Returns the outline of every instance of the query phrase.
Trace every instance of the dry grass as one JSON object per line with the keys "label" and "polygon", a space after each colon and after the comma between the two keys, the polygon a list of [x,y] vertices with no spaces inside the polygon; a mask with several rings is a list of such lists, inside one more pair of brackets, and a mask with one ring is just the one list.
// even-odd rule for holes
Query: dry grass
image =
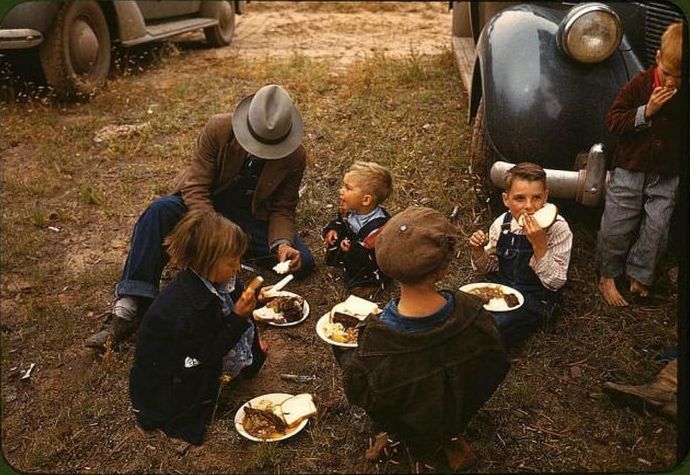
{"label": "dry grass", "polygon": [[[396,188],[386,205],[394,213],[413,203],[428,205],[448,215],[458,206],[455,222],[463,234],[490,223],[487,211],[475,203],[466,169],[471,130],[465,123],[466,98],[450,51],[431,57],[411,55],[399,61],[375,54],[334,75],[328,63],[297,55],[286,61],[215,61],[169,45],[146,50],[146,58],[122,60],[128,65],[108,83],[108,89],[87,104],[60,105],[36,85],[10,85],[26,92],[15,102],[2,104],[2,356],[3,454],[17,470],[60,473],[119,472],[209,473],[224,472],[404,472],[445,470],[436,455],[410,456],[402,449],[377,465],[365,463],[362,456],[373,430],[365,415],[347,405],[330,351],[313,332],[314,320],[345,295],[335,271],[321,267],[312,280],[294,287],[311,302],[313,313],[305,324],[288,331],[265,330],[272,351],[263,376],[223,394],[215,424],[209,428],[205,445],[180,453],[178,445],[155,433],[142,434],[135,429],[127,392],[132,345],[95,359],[81,348],[81,341],[98,327],[97,316],[109,306],[134,220],[150,201],[168,190],[176,173],[190,161],[196,135],[210,114],[230,110],[240,98],[268,82],[284,84],[306,118],[305,144],[311,158],[299,211],[299,228],[320,259],[319,228],[331,217],[342,172],[356,159],[374,160],[392,169]],[[613,405],[601,392],[602,381],[643,381],[659,369],[658,353],[676,343],[677,303],[666,282],[660,283],[669,300],[656,307],[621,311],[605,307],[596,296],[593,265],[594,217],[566,204],[561,205],[576,234],[565,315],[512,353],[514,367],[503,385],[468,428],[467,435],[479,457],[478,472],[662,470],[674,465],[675,427],[661,418],[648,418]],[[265,390],[312,391],[319,403],[319,416],[301,436],[277,445],[255,445],[238,437],[231,421],[238,404]],[[454,287],[478,279],[470,272],[468,248],[461,246],[445,287]],[[105,126],[149,124],[136,133],[97,144],[92,139]],[[287,372],[319,376],[312,382],[298,384],[267,378]],[[298,7],[346,10],[353,7],[322,2]],[[32,363],[37,364],[30,381],[20,381],[18,373]],[[367,8],[392,8],[382,3]]]}

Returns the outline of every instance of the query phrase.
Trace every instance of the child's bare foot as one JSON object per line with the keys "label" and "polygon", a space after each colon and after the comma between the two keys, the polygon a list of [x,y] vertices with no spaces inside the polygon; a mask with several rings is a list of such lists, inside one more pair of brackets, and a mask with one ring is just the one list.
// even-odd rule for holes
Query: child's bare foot
{"label": "child's bare foot", "polygon": [[458,437],[457,439],[446,442],[443,446],[443,450],[447,459],[449,467],[453,472],[465,470],[476,464],[477,460],[468,443],[462,437]]}
{"label": "child's bare foot", "polygon": [[629,305],[628,303],[623,297],[618,290],[616,286],[613,278],[601,277],[599,283],[598,287],[601,294],[607,304],[620,307]]}
{"label": "child's bare foot", "polygon": [[634,278],[630,278],[630,291],[632,294],[636,294],[642,297],[649,297],[649,289]]}

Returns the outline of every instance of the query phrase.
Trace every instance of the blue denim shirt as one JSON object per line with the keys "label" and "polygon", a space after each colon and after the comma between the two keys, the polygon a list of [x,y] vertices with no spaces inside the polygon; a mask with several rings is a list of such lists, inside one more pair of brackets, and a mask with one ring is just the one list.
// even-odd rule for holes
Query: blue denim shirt
{"label": "blue denim shirt", "polygon": [[455,305],[453,294],[442,290],[440,293],[446,300],[446,304],[436,312],[430,315],[422,317],[406,317],[400,314],[398,310],[399,299],[393,299],[385,306],[379,320],[388,326],[403,332],[416,332],[425,331],[443,325],[452,313]]}
{"label": "blue denim shirt", "polygon": [[[244,367],[250,366],[253,362],[252,349],[252,345],[254,337],[254,326],[250,325],[234,348],[227,353],[223,360],[223,368],[222,373],[231,377],[236,377]],[[216,295],[221,301],[221,306],[223,315],[228,316],[234,309],[235,304],[230,294],[235,290],[236,282],[235,276],[225,283],[215,285],[202,276],[197,274],[202,281],[212,294]]]}

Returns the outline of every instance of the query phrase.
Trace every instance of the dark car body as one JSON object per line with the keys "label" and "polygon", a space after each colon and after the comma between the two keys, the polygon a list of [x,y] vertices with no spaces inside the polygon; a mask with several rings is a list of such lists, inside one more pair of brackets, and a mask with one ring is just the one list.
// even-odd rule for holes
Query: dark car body
{"label": "dark car body", "polygon": [[[623,35],[617,49],[605,60],[589,64],[579,62],[565,54],[559,43],[559,29],[573,7],[586,5],[572,2],[515,3],[502,2],[484,7],[489,2],[454,3],[454,8],[465,8],[462,20],[458,11],[454,12],[454,22],[467,21],[469,28],[454,24],[454,34],[471,34],[476,51],[469,89],[470,101],[470,120],[475,120],[475,134],[481,134],[483,151],[473,150],[476,168],[487,173],[494,161],[513,163],[532,161],[552,170],[576,170],[588,160],[578,160],[578,155],[587,153],[594,144],[603,144],[603,155],[609,156],[617,141],[606,128],[604,118],[615,96],[632,77],[653,63],[662,33],[668,25],[683,18],[682,13],[673,4],[664,2],[622,2],[605,4],[619,17]],[[603,185],[595,196],[590,197],[587,204],[597,204],[601,198]]]}
{"label": "dark car body", "polygon": [[[208,43],[214,47],[229,45],[234,34],[235,14],[240,14],[246,1],[204,1],[198,0],[176,1],[169,0],[155,1],[146,0],[108,1],[80,0],[68,1],[14,1],[3,4],[0,20],[0,53],[18,55],[27,50],[37,50],[43,72],[49,85],[60,95],[66,97],[89,96],[96,92],[106,79],[110,68],[110,45],[117,44],[127,47],[162,39],[193,30],[203,29]],[[22,55],[29,60],[31,55]]]}

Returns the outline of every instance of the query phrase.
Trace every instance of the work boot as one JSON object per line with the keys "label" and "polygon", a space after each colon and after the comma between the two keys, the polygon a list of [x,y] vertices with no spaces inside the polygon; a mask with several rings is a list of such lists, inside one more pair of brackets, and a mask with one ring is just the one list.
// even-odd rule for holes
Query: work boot
{"label": "work boot", "polygon": [[128,320],[117,316],[112,313],[109,313],[101,329],[96,333],[87,338],[83,344],[88,347],[104,351],[109,341],[111,347],[115,347],[127,339],[136,331],[137,327],[136,321],[132,320]]}
{"label": "work boot", "polygon": [[604,385],[604,389],[611,393],[634,405],[646,404],[674,420],[677,415],[677,358],[667,364],[657,375],[655,380],[651,383],[643,385],[623,385],[607,382]]}

